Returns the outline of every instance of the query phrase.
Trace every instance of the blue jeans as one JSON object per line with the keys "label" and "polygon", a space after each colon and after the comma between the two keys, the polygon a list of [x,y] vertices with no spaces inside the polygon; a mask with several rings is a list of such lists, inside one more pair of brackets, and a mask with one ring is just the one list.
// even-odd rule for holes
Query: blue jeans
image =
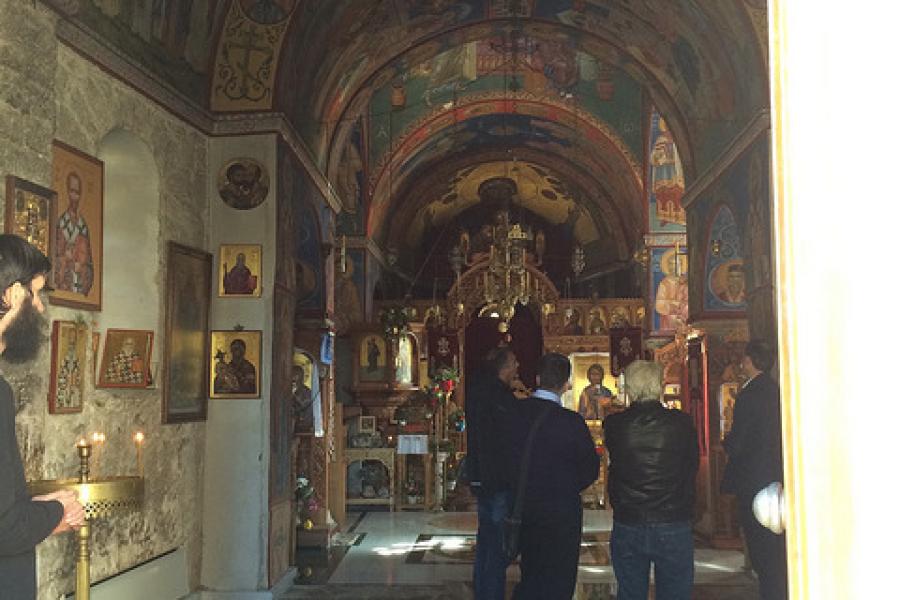
{"label": "blue jeans", "polygon": [[509,492],[481,493],[478,496],[478,522],[473,579],[476,600],[503,600],[505,596],[507,561],[502,552],[502,535],[500,525],[511,509]]}
{"label": "blue jeans", "polygon": [[694,550],[692,525],[690,521],[636,525],[630,525],[614,521],[610,544],[612,562],[618,585],[617,600],[646,600],[648,596],[650,566],[653,562],[657,600],[690,600],[694,574],[693,554]]}

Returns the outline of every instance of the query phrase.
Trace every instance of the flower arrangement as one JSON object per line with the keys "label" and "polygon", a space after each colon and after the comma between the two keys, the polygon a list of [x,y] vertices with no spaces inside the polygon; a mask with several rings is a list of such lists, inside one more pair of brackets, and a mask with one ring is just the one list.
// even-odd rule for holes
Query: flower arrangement
{"label": "flower arrangement", "polygon": [[460,379],[458,371],[454,368],[444,367],[437,370],[431,378],[431,383],[429,390],[433,404],[445,404],[459,384]]}
{"label": "flower arrangement", "polygon": [[320,509],[318,500],[315,495],[315,490],[311,483],[307,477],[299,476],[296,483],[295,490],[295,498],[297,502],[297,506],[298,520],[301,520],[304,529],[311,530],[314,524],[310,517]]}

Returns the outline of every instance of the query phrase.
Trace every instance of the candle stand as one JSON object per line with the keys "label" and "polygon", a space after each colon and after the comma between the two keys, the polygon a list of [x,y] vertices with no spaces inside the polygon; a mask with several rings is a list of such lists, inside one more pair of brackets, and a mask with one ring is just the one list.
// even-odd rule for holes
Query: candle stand
{"label": "candle stand", "polygon": [[28,483],[29,492],[33,495],[41,495],[64,490],[71,490],[75,492],[84,507],[86,517],[84,525],[78,529],[78,550],[76,560],[76,583],[75,600],[90,600],[90,537],[92,521],[113,515],[139,509],[144,495],[144,481],[142,477],[130,476],[107,477],[95,479],[90,476],[90,467],[91,445],[77,445],[80,464],[80,474],[78,478],[34,481]]}

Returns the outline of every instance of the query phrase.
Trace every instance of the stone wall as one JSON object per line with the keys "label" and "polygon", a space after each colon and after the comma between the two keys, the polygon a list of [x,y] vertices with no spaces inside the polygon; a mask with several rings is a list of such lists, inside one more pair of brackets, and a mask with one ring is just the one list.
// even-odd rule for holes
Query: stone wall
{"label": "stone wall", "polygon": [[[149,180],[158,181],[158,205],[135,207],[134,215],[150,220],[145,226],[150,241],[125,253],[106,254],[107,265],[118,264],[116,269],[104,269],[104,312],[94,313],[51,306],[49,319],[84,320],[91,328],[104,334],[107,327],[155,329],[154,362],[160,358],[163,341],[165,243],[168,238],[194,247],[208,246],[207,138],[58,42],[54,34],[56,15],[39,4],[17,0],[0,0],[0,149],[0,174],[12,174],[45,186],[51,185],[51,142],[55,138],[95,156],[103,151],[103,141],[111,131],[126,131],[145,143],[155,163],[146,165]],[[131,434],[140,428],[147,436],[145,453],[146,497],[143,512],[97,523],[93,537],[92,580],[107,577],[181,545],[187,549],[191,589],[199,586],[201,546],[203,460],[206,424],[161,425],[161,390],[97,390],[88,375],[83,412],[72,415],[48,415],[49,348],[34,363],[19,369],[0,363],[0,372],[9,380],[17,394],[17,426],[28,479],[74,476],[78,470],[73,445],[78,436],[101,430],[108,436],[103,453],[103,471],[108,474],[128,474],[136,468]],[[54,599],[74,588],[74,536],[58,536],[39,546],[39,598]],[[115,222],[129,211],[107,204],[104,244],[111,249],[127,245]],[[133,286],[115,275],[127,271],[129,260],[137,270],[150,274],[145,286]],[[111,161],[106,167],[108,173],[117,166]]]}

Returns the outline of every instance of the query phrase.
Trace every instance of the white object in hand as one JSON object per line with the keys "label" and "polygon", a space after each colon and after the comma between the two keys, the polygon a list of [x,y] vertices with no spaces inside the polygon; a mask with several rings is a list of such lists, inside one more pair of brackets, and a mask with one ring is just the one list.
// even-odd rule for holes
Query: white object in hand
{"label": "white object in hand", "polygon": [[758,492],[754,498],[752,505],[753,512],[755,517],[759,523],[776,534],[780,534],[784,532],[784,523],[785,517],[783,488],[781,483],[777,482],[773,482]]}

